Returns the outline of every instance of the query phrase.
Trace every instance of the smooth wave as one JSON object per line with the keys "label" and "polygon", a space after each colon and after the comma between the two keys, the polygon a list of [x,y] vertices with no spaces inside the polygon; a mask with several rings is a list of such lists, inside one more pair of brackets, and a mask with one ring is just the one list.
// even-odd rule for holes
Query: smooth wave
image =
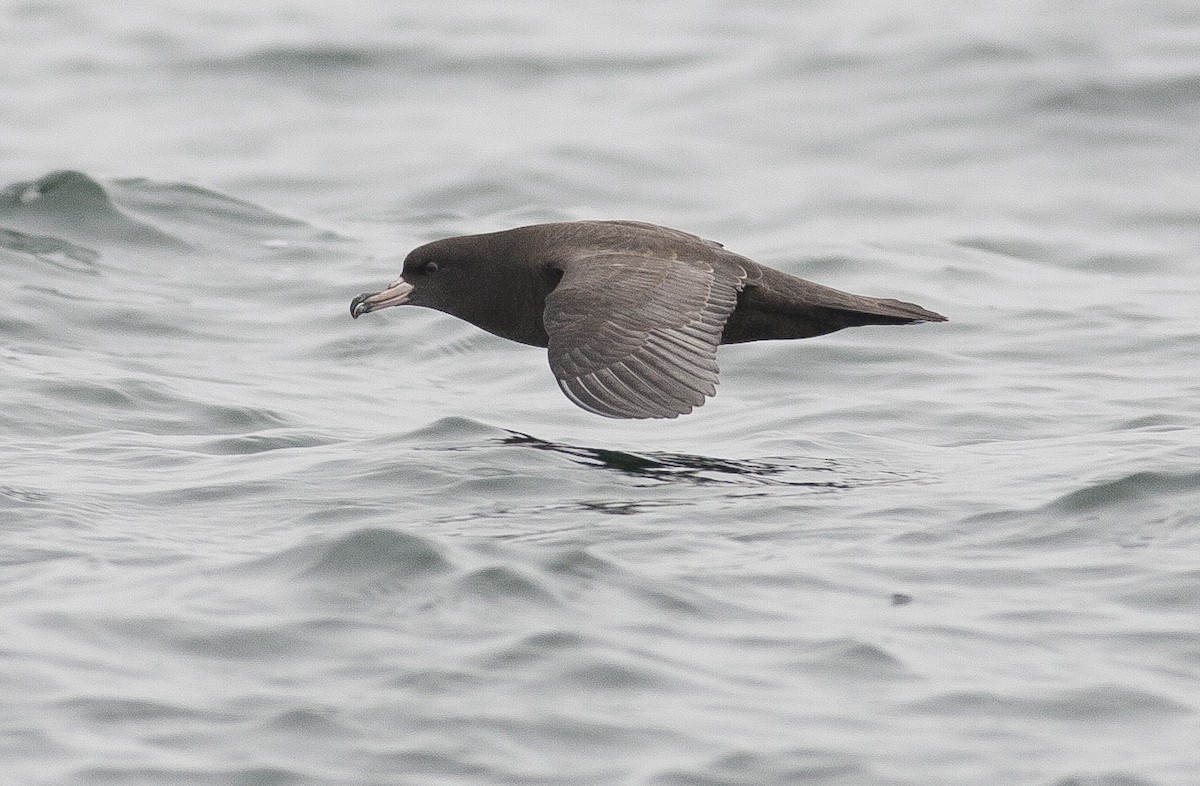
{"label": "smooth wave", "polygon": [[1100,482],[1072,492],[1051,503],[1052,507],[1065,513],[1081,513],[1099,510],[1110,510],[1115,507],[1133,504],[1144,504],[1149,501],[1179,494],[1200,493],[1200,473],[1147,472],[1134,473],[1111,481]]}
{"label": "smooth wave", "polygon": [[354,72],[378,76],[379,72],[415,71],[439,80],[467,75],[484,76],[492,79],[586,77],[619,71],[630,72],[655,72],[686,67],[699,61],[703,55],[686,51],[647,50],[642,52],[628,52],[620,49],[593,53],[567,50],[548,56],[538,52],[523,52],[511,47],[492,44],[484,46],[456,46],[444,41],[413,41],[405,46],[395,46],[324,43],[268,46],[232,56],[193,61],[187,66],[201,70],[216,70],[242,75],[255,72],[291,80],[299,72],[315,79]]}
{"label": "smooth wave", "polygon": [[13,183],[0,191],[0,220],[6,227],[35,232],[46,232],[69,241],[83,244],[101,242],[150,246],[180,251],[188,248],[186,243],[120,209],[113,201],[103,185],[80,171],[64,170],[50,173],[36,180]]}

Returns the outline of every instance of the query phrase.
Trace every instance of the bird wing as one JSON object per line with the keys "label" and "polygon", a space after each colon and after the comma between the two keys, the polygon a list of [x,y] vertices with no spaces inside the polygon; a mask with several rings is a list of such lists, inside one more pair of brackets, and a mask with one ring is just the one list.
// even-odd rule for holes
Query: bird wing
{"label": "bird wing", "polygon": [[575,259],[563,266],[563,278],[546,299],[544,322],[548,338],[549,363],[561,389],[572,402],[589,411],[612,418],[672,418],[689,412],[714,393],[719,376],[715,355],[726,320],[734,309],[746,273],[737,266],[723,266],[717,271],[711,263],[621,252],[597,254]]}

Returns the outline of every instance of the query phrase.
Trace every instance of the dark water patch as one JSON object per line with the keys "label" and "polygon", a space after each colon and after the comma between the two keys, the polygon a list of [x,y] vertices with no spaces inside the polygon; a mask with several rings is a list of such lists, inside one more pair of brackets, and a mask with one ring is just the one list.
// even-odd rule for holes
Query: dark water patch
{"label": "dark water patch", "polygon": [[700,61],[702,55],[683,52],[671,52],[660,50],[634,54],[616,51],[596,54],[565,51],[550,57],[506,51],[497,51],[476,54],[465,50],[451,53],[428,50],[427,67],[436,73],[450,75],[477,74],[503,78],[560,78],[568,76],[601,77],[617,72],[628,74],[648,74],[684,68]]}
{"label": "dark water patch", "polygon": [[[1175,271],[1179,266],[1178,262],[1168,255],[1148,253],[1143,251],[1135,253],[1112,251],[1099,251],[1081,250],[1062,259],[1064,266],[1090,273],[1104,273],[1124,277],[1159,278],[1163,275]],[[1150,314],[1140,314],[1141,321],[1150,322]]]}
{"label": "dark water patch", "polygon": [[164,506],[222,503],[231,504],[252,500],[271,498],[279,493],[281,485],[275,482],[253,482],[239,479],[232,481],[187,485],[169,490],[150,493],[145,496],[145,501]]}
{"label": "dark water patch", "polygon": [[216,455],[250,455],[278,450],[318,447],[333,444],[334,440],[299,431],[291,430],[282,431],[276,430],[218,438],[204,443],[196,448],[201,452]]}
{"label": "dark water patch", "polygon": [[[959,247],[986,252],[988,256],[981,256],[973,270],[978,275],[985,273],[1012,275],[1020,271],[1015,262],[1026,262],[1061,270],[1075,270],[1086,274],[1105,273],[1129,277],[1156,278],[1180,268],[1179,260],[1169,255],[1142,248],[1129,251],[1114,250],[1110,248],[1097,248],[1092,244],[1076,241],[1045,239],[1038,240],[1016,236],[994,235],[970,235],[952,241]],[[980,283],[992,282],[990,286],[995,286],[995,279],[979,278]]]}
{"label": "dark water patch", "polygon": [[[200,401],[145,376],[129,376],[110,379],[41,381],[29,387],[31,394],[23,405],[25,415],[18,424],[25,429],[33,427],[48,430],[36,433],[61,433],[66,434],[113,429],[163,435],[191,434],[206,435],[268,431],[288,425],[289,419],[279,413],[258,407],[216,402]],[[45,413],[44,418],[31,416],[40,410]]]}
{"label": "dark water patch", "polygon": [[207,247],[241,246],[247,242],[284,241],[326,241],[341,240],[338,236],[319,230],[300,220],[288,217],[251,202],[233,197],[215,190],[191,183],[154,181],[146,178],[128,178],[114,181],[110,187],[113,196],[124,209],[131,211],[178,236]]}
{"label": "dark water patch", "polygon": [[1167,575],[1150,575],[1133,580],[1134,588],[1123,590],[1117,593],[1117,597],[1126,603],[1149,612],[1174,612],[1184,614],[1189,614],[1200,608],[1200,570],[1181,570]]}
{"label": "dark water patch", "polygon": [[737,604],[736,599],[724,596],[719,590],[711,590],[690,581],[667,581],[654,577],[645,576],[606,559],[599,557],[584,549],[570,549],[553,555],[543,561],[543,568],[550,576],[559,596],[573,599],[602,587],[618,591],[625,597],[632,600],[647,611],[677,619],[724,620],[742,619],[747,612]]}
{"label": "dark water patch", "polygon": [[[56,550],[40,548],[17,548],[3,551],[0,555],[0,567],[24,569],[31,569],[30,573],[39,572],[40,566],[44,563],[67,559],[80,558],[79,552],[63,549]],[[11,572],[6,580],[11,583],[15,577]],[[0,504],[0,510],[4,510],[4,506]]]}
{"label": "dark water patch", "polygon": [[[468,784],[504,783],[537,786],[553,786],[549,782],[529,781],[525,771],[507,774],[499,763],[504,759],[497,752],[486,748],[474,729],[449,727],[454,736],[444,737],[448,723],[444,720],[439,743],[420,739],[396,741],[385,751],[370,751],[371,769],[388,774],[378,782],[370,778],[366,783],[387,783],[394,778],[393,773],[405,773],[409,783],[416,785],[425,783]],[[468,749],[459,740],[458,732],[469,734],[475,739],[475,744]],[[482,725],[478,718],[475,726]]]}
{"label": "dark water patch", "polygon": [[73,755],[65,745],[66,741],[55,739],[61,735],[25,725],[26,719],[7,717],[0,720],[0,755],[13,757],[7,761],[14,763],[25,761],[61,762]]}
{"label": "dark water patch", "polygon": [[385,49],[358,45],[326,43],[272,45],[220,60],[212,59],[192,64],[198,67],[232,71],[237,73],[258,72],[293,78],[298,74],[306,73],[312,76],[330,72],[338,74],[348,71],[376,71],[389,65],[390,61],[403,56],[405,49]]}
{"label": "dark water patch", "polygon": [[628,586],[628,591],[651,608],[671,616],[675,616],[714,619],[724,617],[733,605],[722,602],[716,597],[706,597],[697,590],[679,585],[667,588],[647,584]]}
{"label": "dark water patch", "polygon": [[[988,620],[1030,628],[1038,627],[1063,631],[1086,631],[1096,629],[1111,619],[1109,615],[1096,610],[1025,608],[1018,610],[1008,611],[987,615]],[[1106,576],[1097,576],[1097,579],[1109,578]]]}
{"label": "dark water patch", "polygon": [[[0,496],[0,510],[5,514],[3,518],[4,530],[11,534],[19,531],[34,532],[56,531],[65,537],[68,532],[82,533],[94,530],[97,521],[110,520],[127,508],[114,494],[56,490],[52,493],[20,490],[20,502]],[[34,561],[30,567],[37,565],[39,560],[56,561],[54,549],[43,550],[36,548],[27,553]],[[77,550],[63,549],[60,558],[65,559],[81,556]],[[23,553],[20,548],[14,547],[16,555]]]}
{"label": "dark water patch", "polygon": [[361,524],[373,514],[381,516],[387,521],[394,521],[395,511],[393,507],[364,503],[356,499],[344,499],[328,498],[321,509],[306,513],[297,520],[298,525],[317,527],[324,531],[331,529],[331,525],[337,525],[352,522]]}
{"label": "dark water patch", "polygon": [[346,726],[339,722],[336,711],[332,708],[326,709],[314,709],[306,707],[300,707],[281,712],[274,715],[260,725],[260,731],[267,733],[274,732],[288,734],[296,733],[326,739],[331,739],[352,733]]}
{"label": "dark water patch", "polygon": [[513,679],[545,685],[545,690],[555,690],[574,695],[581,691],[619,693],[661,692],[691,688],[694,682],[653,652],[621,645],[615,646],[579,633],[560,631],[533,634],[489,650],[475,659],[481,672],[489,674],[501,670],[511,674]]}
{"label": "dark water patch", "polygon": [[1037,241],[1020,237],[1006,236],[989,236],[979,235],[964,237],[954,241],[959,246],[983,251],[993,254],[1028,261],[1041,260],[1056,253],[1055,247],[1049,246],[1044,241]]}
{"label": "dark water patch", "polygon": [[1200,530],[1200,501],[1177,503],[1172,500],[1165,500],[1148,507],[1147,511],[1141,517],[1131,520],[1128,526],[1118,533],[1115,539],[1120,546],[1127,548],[1145,548],[1161,543],[1194,543]]}
{"label": "dark water patch", "polygon": [[311,652],[311,643],[307,635],[302,635],[290,625],[232,625],[222,622],[218,630],[188,633],[177,638],[174,643],[181,649],[204,658],[255,662],[278,659],[287,663],[301,654]]}
{"label": "dark water patch", "polygon": [[118,336],[141,337],[155,340],[174,341],[194,339],[197,334],[191,329],[179,323],[178,316],[171,307],[150,309],[144,307],[127,306],[109,302],[101,308],[93,309],[73,318],[75,327],[84,332],[83,336],[102,336],[105,343]]}
{"label": "dark water patch", "polygon": [[1162,782],[1144,779],[1135,775],[1115,772],[1095,775],[1072,775],[1052,782],[1051,786],[1161,786]]}
{"label": "dark water patch", "polygon": [[[497,505],[494,514],[510,517],[534,512],[528,507],[510,508],[499,503],[503,500],[517,500],[534,499],[547,493],[546,478],[524,467],[507,467],[501,464],[494,464],[478,468],[463,474],[449,467],[453,478],[444,488],[445,493],[457,499],[487,500]],[[533,509],[545,507],[540,505]]]}
{"label": "dark water patch", "polygon": [[[300,572],[302,577],[321,580],[342,579],[353,579],[357,581],[406,580],[417,576],[442,574],[451,570],[452,565],[444,550],[430,540],[399,531],[372,528],[351,533],[329,543],[316,547],[311,563]],[[312,551],[314,547],[306,546],[305,551]]]}
{"label": "dark water patch", "polygon": [[441,418],[427,425],[404,434],[399,440],[408,443],[415,444],[422,448],[464,449],[481,441],[494,439],[496,434],[504,431],[479,421],[464,417],[453,416]]}
{"label": "dark water patch", "polygon": [[[494,723],[507,738],[535,738],[549,750],[568,752],[571,757],[580,756],[576,763],[576,782],[581,784],[600,783],[619,783],[627,779],[619,776],[621,770],[614,771],[610,757],[614,748],[628,752],[643,751],[660,751],[665,743],[681,743],[690,738],[690,732],[662,723],[646,722],[637,717],[614,717],[593,711],[587,702],[579,703],[572,701],[573,693],[551,711],[510,717]],[[579,771],[583,768],[610,770],[602,775],[589,775]],[[560,774],[545,781],[548,786],[562,783]]]}
{"label": "dark water patch", "polygon": [[21,339],[30,343],[37,344],[43,343],[46,337],[42,333],[35,321],[16,318],[9,316],[0,316],[0,335],[6,336],[15,344],[15,339]]}
{"label": "dark water patch", "polygon": [[443,549],[431,540],[389,529],[377,528],[362,528],[328,539],[315,539],[228,569],[231,575],[270,577],[334,584],[340,581],[361,577],[368,581],[379,577],[415,575],[439,575],[451,570],[451,564]]}
{"label": "dark water patch", "polygon": [[232,720],[235,716],[225,713],[220,713],[147,699],[135,699],[112,696],[106,697],[87,696],[68,699],[58,702],[56,706],[60,709],[98,723],[160,723],[178,721],[224,722]]}
{"label": "dark water patch", "polygon": [[506,565],[496,565],[475,570],[457,579],[455,583],[456,594],[493,601],[512,601],[557,607],[558,601],[553,592],[541,582],[517,569]]}
{"label": "dark water patch", "polygon": [[187,63],[189,69],[263,75],[285,79],[292,85],[299,74],[317,82],[356,75],[377,80],[392,74],[400,76],[418,74],[425,79],[441,79],[477,76],[499,81],[516,79],[559,78],[570,76],[599,76],[617,73],[650,73],[685,67],[699,61],[699,54],[665,51],[659,48],[636,54],[621,50],[592,54],[576,50],[565,50],[549,56],[538,53],[525,53],[509,48],[469,46],[457,48],[415,41],[404,45],[374,46],[327,43],[271,45],[225,58],[213,58]]}
{"label": "dark water patch", "polygon": [[1140,471],[1113,480],[1096,483],[1063,496],[1048,505],[1048,509],[1068,514],[1088,513],[1117,506],[1146,503],[1175,495],[1200,492],[1200,473],[1172,473],[1148,471]]}
{"label": "dark water patch", "polygon": [[985,691],[949,692],[936,697],[911,703],[910,708],[913,712],[966,718],[974,717],[1022,719],[1035,718],[1069,723],[1086,722],[1119,724],[1128,723],[1166,722],[1193,711],[1189,706],[1165,696],[1119,685],[1103,685],[1094,687],[1059,691],[1048,695],[1028,696],[1014,696]]}
{"label": "dark water patch", "polygon": [[[62,320],[64,316],[73,316],[74,310],[79,307],[90,309],[98,303],[98,292],[96,287],[87,283],[73,291],[40,282],[23,284],[22,290],[31,296],[24,299],[39,326],[43,327],[49,322]],[[43,346],[52,346],[78,342],[80,338],[74,324],[69,323],[72,334],[69,341],[59,340],[47,337]],[[106,298],[103,307],[107,307],[111,301]],[[42,302],[50,299],[50,303]],[[31,331],[30,335],[37,335]]]}
{"label": "dark water patch", "polygon": [[899,679],[910,679],[914,676],[905,665],[903,661],[877,645],[853,639],[839,639],[819,644],[805,652],[796,664],[797,669],[806,673],[814,672],[857,683],[875,681],[893,681]]}
{"label": "dark water patch", "polygon": [[[1149,624],[1130,628],[1122,632],[1098,632],[1094,625],[1084,635],[1092,639],[1097,646],[1124,647],[1131,652],[1136,652],[1139,661],[1160,663],[1160,673],[1179,675],[1188,681],[1200,665],[1200,639],[1190,622],[1186,621],[1181,625],[1170,627]],[[1190,610],[1184,610],[1185,620],[1190,620]],[[1157,613],[1155,609],[1150,608],[1146,611]]]}
{"label": "dark water patch", "polygon": [[[290,419],[277,412],[258,407],[230,404],[204,404],[196,408],[197,414],[206,427],[204,431],[208,433],[217,432],[240,432],[265,429],[287,425]],[[198,429],[188,433],[198,433]]]}
{"label": "dark water patch", "polygon": [[[289,623],[273,624],[234,622],[218,617],[210,620],[190,615],[167,616],[127,610],[119,616],[104,616],[89,620],[83,627],[78,619],[64,614],[42,614],[43,621],[48,628],[72,631],[86,640],[90,638],[110,645],[142,652],[183,654],[208,660],[257,662],[267,660],[285,660],[312,651],[313,644],[308,637],[309,631],[302,626]],[[147,660],[129,664],[130,671],[146,668]]]}
{"label": "dark water patch", "polygon": [[597,556],[589,551],[581,549],[572,549],[560,553],[554,556],[546,562],[545,567],[548,571],[574,577],[593,580],[618,574],[621,570],[615,563]]}
{"label": "dark water patch", "polygon": [[[433,505],[435,498],[441,498],[445,504],[433,509],[452,508],[449,503],[458,500],[445,497],[462,490],[454,488],[462,479],[461,471],[441,463],[428,462],[415,459],[410,455],[390,456],[372,463],[357,475],[357,479],[364,487],[373,491],[376,501],[374,509],[391,517],[393,522],[406,522],[416,513],[415,509],[423,502]],[[500,492],[512,490],[503,481],[493,478],[489,490]],[[447,513],[442,516],[443,520],[453,519],[456,513]]]}
{"label": "dark water patch", "polygon": [[940,71],[949,66],[972,66],[989,69],[996,66],[1012,67],[1033,61],[1039,56],[1036,50],[1030,43],[1014,41],[1005,41],[968,35],[964,38],[950,37],[937,41],[937,45],[929,49],[925,54],[931,64]]}
{"label": "dark water patch", "polygon": [[[965,516],[959,523],[956,540],[964,544],[971,540],[1010,547],[1018,546],[1034,550],[1062,548],[1079,546],[1095,540],[1098,534],[1095,528],[1073,518],[1049,515],[1039,510],[1020,510],[1004,509]],[[907,535],[896,538],[897,542],[921,543],[928,542],[928,533],[913,536]],[[964,533],[974,533],[970,537]]]}
{"label": "dark water patch", "polygon": [[147,403],[153,404],[174,403],[173,398],[167,390],[141,379],[130,378],[107,383],[71,381],[57,381],[44,384],[41,391],[46,398],[63,403],[88,408],[96,408],[129,411],[141,410]]}
{"label": "dark water patch", "polygon": [[661,668],[651,668],[647,662],[629,655],[619,656],[615,653],[601,654],[593,652],[578,658],[560,670],[555,679],[573,691],[627,692],[650,693],[676,689],[687,683]]}
{"label": "dark water patch", "polygon": [[1036,110],[1050,114],[1069,113],[1088,118],[1090,123],[1095,123],[1097,116],[1116,116],[1127,115],[1134,118],[1150,116],[1189,116],[1200,110],[1200,77],[1194,73],[1180,74],[1162,74],[1154,76],[1132,76],[1122,79],[1106,79],[1096,76],[1065,84],[1060,81],[1042,90],[1033,89],[1027,94],[1033,96],[1032,105]]}
{"label": "dark water patch", "polygon": [[[1151,471],[1136,471],[1113,480],[1092,482],[1040,506],[1021,509],[1006,508],[971,514],[960,521],[958,538],[964,544],[985,542],[998,546],[1044,549],[1084,546],[1099,539],[1112,540],[1125,547],[1140,547],[1190,529],[1197,519],[1191,512],[1200,500],[1200,473]],[[920,543],[919,533],[900,537]]]}
{"label": "dark water patch", "polygon": [[26,255],[60,268],[77,272],[96,273],[96,263],[101,257],[100,252],[92,248],[70,242],[61,238],[43,235],[28,234],[0,227],[0,248]]}
{"label": "dark water patch", "polygon": [[210,786],[327,786],[328,780],[310,777],[299,770],[273,766],[217,767],[206,768],[186,765],[171,766],[151,766],[131,764],[124,766],[85,766],[74,769],[63,782],[64,786],[92,786],[107,784],[125,786]]}
{"label": "dark water patch", "polygon": [[377,528],[362,528],[328,539],[312,540],[265,557],[225,569],[231,578],[260,580],[267,579],[279,586],[296,588],[320,601],[340,608],[349,604],[357,608],[368,599],[372,608],[396,605],[382,599],[390,597],[408,597],[412,602],[422,605],[433,603],[456,572],[455,563],[448,549],[431,539],[391,529]]}
{"label": "dark water patch", "polygon": [[187,244],[150,224],[137,219],[118,208],[103,185],[82,172],[65,170],[53,172],[33,181],[16,182],[0,190],[0,224],[32,232],[44,232],[54,237],[64,238],[73,243],[86,245],[100,241],[181,251],[188,249]]}
{"label": "dark water patch", "polygon": [[858,761],[842,752],[817,748],[799,748],[774,752],[750,751],[736,751],[724,754],[713,760],[693,769],[672,769],[652,776],[647,782],[652,786],[759,786],[763,784],[819,784],[823,786],[858,786],[862,784],[886,782]]}
{"label": "dark water patch", "polygon": [[361,361],[396,352],[394,337],[389,334],[358,332],[327,340],[320,346],[317,353],[319,357],[336,361],[343,364],[356,364]]}
{"label": "dark water patch", "polygon": [[43,504],[54,500],[54,496],[48,493],[5,484],[0,486],[0,500],[15,505]]}
{"label": "dark water patch", "polygon": [[468,690],[477,689],[489,683],[489,674],[473,668],[458,668],[448,663],[441,663],[431,667],[413,667],[397,670],[385,681],[388,686],[401,689],[407,693],[430,697],[442,697],[449,694],[457,694]]}
{"label": "dark water patch", "polygon": [[506,643],[488,653],[479,660],[481,668],[487,671],[498,669],[510,669],[518,671],[525,671],[549,660],[555,660],[580,654],[596,645],[593,641],[579,632],[563,630],[545,631],[527,635],[514,642]]}

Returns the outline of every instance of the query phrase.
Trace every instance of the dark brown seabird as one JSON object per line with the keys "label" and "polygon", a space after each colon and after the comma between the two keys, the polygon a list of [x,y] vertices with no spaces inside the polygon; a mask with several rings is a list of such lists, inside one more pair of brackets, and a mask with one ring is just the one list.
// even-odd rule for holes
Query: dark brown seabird
{"label": "dark brown seabird", "polygon": [[715,393],[718,345],[761,340],[807,338],[854,326],[946,321],[944,316],[910,303],[849,294],[780,272],[724,249],[721,245],[675,229],[634,221],[581,221],[534,225],[498,232],[447,238],[415,248],[404,261],[402,275],[383,290],[354,297],[350,307],[352,317],[403,304],[424,306],[448,313],[503,338],[548,349],[550,366],[565,396],[585,410],[611,418],[672,418],[689,412]]}

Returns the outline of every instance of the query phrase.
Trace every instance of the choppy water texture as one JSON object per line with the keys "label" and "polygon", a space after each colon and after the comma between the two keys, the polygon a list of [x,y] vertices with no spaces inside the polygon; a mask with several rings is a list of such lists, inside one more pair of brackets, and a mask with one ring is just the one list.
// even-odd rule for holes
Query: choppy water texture
{"label": "choppy water texture", "polygon": [[[1200,93],[1200,8],[1192,0],[1082,3],[628,2],[550,7],[542,3],[94,3],[29,0],[0,8],[0,332],[0,780],[17,784],[1017,784],[1099,786],[1200,783]],[[914,301],[951,317],[945,325],[858,329],[810,340],[722,348],[720,394],[692,416],[669,422],[616,422],[585,414],[558,393],[542,351],[506,343],[437,313],[400,309],[351,322],[349,298],[391,280],[406,249],[431,238],[553,219],[645,219],[700,233],[768,264],[847,290]]]}

